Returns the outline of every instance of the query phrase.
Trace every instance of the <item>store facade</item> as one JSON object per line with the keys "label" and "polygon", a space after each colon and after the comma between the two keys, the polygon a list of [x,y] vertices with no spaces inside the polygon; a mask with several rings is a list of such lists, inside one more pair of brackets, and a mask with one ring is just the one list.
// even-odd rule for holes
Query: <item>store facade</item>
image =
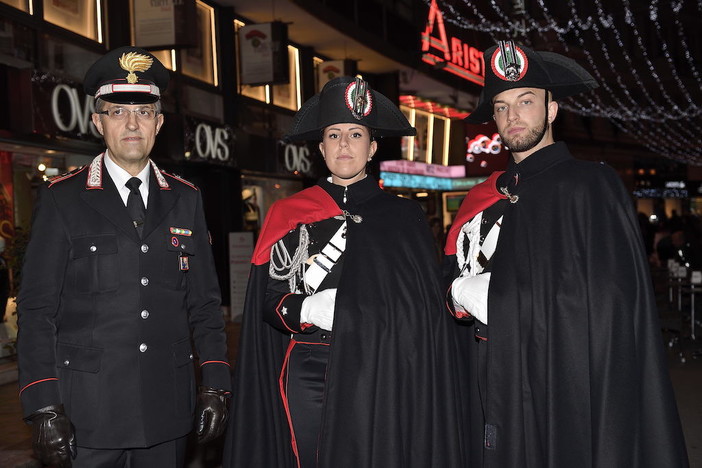
{"label": "store facade", "polygon": [[[0,121],[0,233],[7,247],[2,256],[10,267],[10,296],[16,294],[21,274],[21,254],[31,228],[31,218],[39,186],[50,178],[87,164],[104,150],[102,139],[92,123],[93,98],[84,94],[82,80],[89,66],[109,49],[133,42],[140,11],[130,2],[98,1],[74,2],[4,1],[0,2],[0,103],[4,111]],[[224,12],[207,3],[193,0],[188,3],[198,20],[198,32],[186,48],[155,52],[173,72],[168,90],[162,99],[165,122],[151,156],[160,168],[188,178],[201,188],[216,259],[220,285],[226,288],[228,283],[227,234],[241,229],[240,172],[236,164],[232,119],[227,120],[224,88],[218,84],[217,52],[215,23]],[[5,319],[14,320],[12,307],[8,307]],[[126,18],[132,28],[123,28]]]}
{"label": "store facade", "polygon": [[[313,184],[327,173],[316,142],[289,143],[282,140],[299,106],[336,76],[361,73],[371,86],[401,106],[403,112],[418,129],[417,137],[384,139],[369,171],[380,178],[381,162],[403,160],[446,167],[465,164],[466,135],[462,119],[466,112],[461,106],[477,100],[483,65],[477,42],[439,28],[437,5],[423,6],[418,14],[393,20],[392,28],[405,25],[394,33],[412,40],[415,51],[411,62],[399,48],[382,56],[373,51],[384,43],[379,34],[352,56],[323,48],[330,34],[345,38],[345,31],[330,29],[317,18],[286,1],[281,10],[294,16],[297,22],[272,19],[268,11],[239,0],[151,2],[100,0],[77,2],[54,2],[47,0],[0,0],[0,98],[6,111],[0,118],[0,208],[3,214],[0,233],[9,242],[30,229],[37,188],[46,179],[84,165],[103,150],[103,144],[91,122],[92,98],[84,94],[81,81],[88,67],[106,51],[122,45],[134,45],[150,49],[171,71],[171,83],[162,100],[165,122],[151,155],[160,167],[192,181],[201,188],[225,304],[229,302],[226,290],[230,288],[228,240],[231,232],[252,232],[254,241],[270,204]],[[443,192],[466,190],[431,190],[430,200],[422,200],[421,188],[387,186],[388,190],[418,199],[429,215],[445,216]],[[298,26],[321,31],[310,43],[297,43],[289,30]],[[446,105],[433,93],[440,89],[445,94],[461,89],[457,107]],[[450,68],[435,66],[439,56],[453,64]],[[350,45],[357,46],[353,33]]]}

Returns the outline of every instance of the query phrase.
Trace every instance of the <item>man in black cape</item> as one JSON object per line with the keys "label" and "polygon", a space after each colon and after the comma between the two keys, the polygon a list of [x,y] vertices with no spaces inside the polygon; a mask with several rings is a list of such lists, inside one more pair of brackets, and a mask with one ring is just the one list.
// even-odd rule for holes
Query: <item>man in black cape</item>
{"label": "man in black cape", "polygon": [[466,120],[478,124],[494,119],[504,143],[514,155],[505,173],[497,173],[468,193],[449,234],[446,249],[452,281],[447,302],[457,318],[473,322],[473,337],[465,337],[467,364],[474,381],[466,395],[471,403],[471,455],[475,466],[498,468],[591,467],[688,467],[686,451],[663,348],[650,274],[636,217],[629,195],[615,172],[607,165],[573,159],[564,142],[554,142],[551,125],[558,111],[557,100],[597,87],[597,83],[581,66],[559,54],[533,51],[508,41],[485,51],[486,83],[476,110]]}

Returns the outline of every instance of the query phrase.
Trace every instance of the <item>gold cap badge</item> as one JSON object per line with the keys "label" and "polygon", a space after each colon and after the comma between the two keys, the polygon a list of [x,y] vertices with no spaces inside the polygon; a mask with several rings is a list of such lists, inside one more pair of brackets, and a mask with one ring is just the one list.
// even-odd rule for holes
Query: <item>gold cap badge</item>
{"label": "gold cap badge", "polygon": [[138,71],[143,72],[149,69],[153,63],[153,59],[148,56],[134,52],[130,52],[128,53],[124,53],[119,59],[119,64],[121,68],[129,72],[126,78],[128,83],[133,84],[138,82],[138,78],[134,72]]}

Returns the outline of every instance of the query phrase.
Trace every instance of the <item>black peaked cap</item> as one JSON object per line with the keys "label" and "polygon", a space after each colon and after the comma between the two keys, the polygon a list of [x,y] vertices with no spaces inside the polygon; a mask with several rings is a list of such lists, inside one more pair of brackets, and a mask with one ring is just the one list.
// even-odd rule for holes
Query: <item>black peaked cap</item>
{"label": "black peaked cap", "polygon": [[168,71],[159,60],[148,51],[135,47],[120,47],[109,52],[95,62],[86,73],[84,80],[84,89],[87,94],[109,102],[125,104],[134,104],[151,103],[159,100],[162,93],[166,90],[170,77]]}

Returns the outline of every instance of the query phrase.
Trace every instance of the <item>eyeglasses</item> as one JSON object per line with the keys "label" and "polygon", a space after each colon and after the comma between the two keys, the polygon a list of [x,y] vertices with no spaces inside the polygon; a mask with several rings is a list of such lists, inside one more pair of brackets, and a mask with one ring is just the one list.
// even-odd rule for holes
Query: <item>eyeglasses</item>
{"label": "eyeglasses", "polygon": [[115,107],[96,113],[98,114],[107,115],[111,119],[119,121],[127,120],[129,114],[132,113],[136,116],[137,120],[144,121],[153,120],[158,113],[154,108],[147,107],[132,109],[128,109],[121,107]]}

